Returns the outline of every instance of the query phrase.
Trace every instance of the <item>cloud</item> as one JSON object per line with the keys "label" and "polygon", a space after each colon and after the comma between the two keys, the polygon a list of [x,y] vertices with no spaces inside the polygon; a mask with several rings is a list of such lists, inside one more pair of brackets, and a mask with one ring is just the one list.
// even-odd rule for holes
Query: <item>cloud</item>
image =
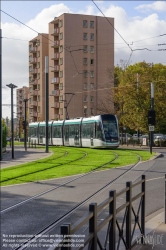
{"label": "cloud", "polygon": [[164,1],[159,1],[155,2],[151,4],[143,4],[136,7],[134,8],[144,13],[151,11],[161,12],[165,11],[164,12],[166,11],[166,2]]}
{"label": "cloud", "polygon": [[[148,48],[154,51],[140,50],[134,51],[132,54],[130,62],[132,63],[139,62],[144,60],[148,62],[159,63],[165,62],[165,53],[163,52],[155,51],[164,47],[156,45],[160,43],[165,43],[165,36],[151,38],[165,33],[166,21],[158,19],[161,17],[155,13],[150,15],[146,15],[146,17],[139,16],[130,17],[123,8],[117,5],[111,5],[107,8],[104,8],[104,1],[100,5],[100,7],[105,16],[114,17],[115,29],[119,32],[117,33],[114,29],[115,39],[115,64],[119,63],[120,59],[128,61],[131,54],[131,51],[129,47],[126,43],[128,43],[133,50],[137,49]],[[37,36],[37,33],[19,23],[11,22],[2,23],[2,37],[15,38],[13,39],[2,38],[2,69],[3,73],[2,78],[3,85],[6,89],[3,89],[3,103],[10,103],[10,91],[6,86],[6,84],[13,83],[19,87],[28,86],[29,84],[29,60],[28,41]],[[35,18],[25,24],[40,33],[48,33],[48,23],[58,16],[64,13],[72,13],[71,9],[68,7],[66,1],[66,5],[62,3],[53,5],[48,8],[43,9]],[[77,14],[97,15],[102,16],[101,12],[92,4],[91,6],[88,2],[88,5],[84,7],[84,10],[78,10]],[[3,106],[3,116],[8,115],[10,118],[10,109]],[[27,41],[13,40],[15,39],[21,39]],[[7,114],[7,110],[9,110],[9,114]],[[119,36],[123,36],[123,39]]]}

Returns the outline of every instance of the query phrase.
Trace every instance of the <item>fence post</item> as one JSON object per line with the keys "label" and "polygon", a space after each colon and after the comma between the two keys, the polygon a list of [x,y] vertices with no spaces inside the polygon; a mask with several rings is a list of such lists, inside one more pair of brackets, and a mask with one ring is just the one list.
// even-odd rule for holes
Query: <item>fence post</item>
{"label": "fence post", "polygon": [[89,206],[89,212],[93,212],[93,216],[94,217],[90,218],[89,223],[89,233],[92,233],[93,234],[93,238],[91,242],[91,245],[90,250],[94,250],[97,249],[97,203],[91,203]]}
{"label": "fence post", "polygon": [[[69,240],[70,239],[71,231],[71,224],[70,223],[66,223],[62,225],[61,228],[61,235],[65,236],[63,235],[69,235],[69,237],[66,237],[64,238]],[[71,250],[71,242],[69,241],[70,242],[65,242],[61,248],[61,250]]]}
{"label": "fence post", "polygon": [[145,197],[146,188],[145,190],[146,186],[146,176],[144,175],[142,175],[142,182],[143,180],[141,188],[141,192],[145,192],[144,193],[142,197],[141,212],[141,227],[143,236],[141,237],[141,241],[142,245],[144,243],[145,235],[145,199],[146,195]]}
{"label": "fence post", "polygon": [[126,202],[129,203],[127,207],[126,222],[126,243],[129,250],[131,250],[131,220],[132,204],[132,182],[127,182],[126,185],[126,187],[130,188],[129,189],[126,193]]}
{"label": "fence post", "polygon": [[113,198],[113,199],[109,204],[109,212],[110,216],[112,214],[113,217],[111,221],[111,225],[109,233],[109,250],[115,250],[116,248],[116,190],[113,190],[112,192],[111,190],[109,196]]}

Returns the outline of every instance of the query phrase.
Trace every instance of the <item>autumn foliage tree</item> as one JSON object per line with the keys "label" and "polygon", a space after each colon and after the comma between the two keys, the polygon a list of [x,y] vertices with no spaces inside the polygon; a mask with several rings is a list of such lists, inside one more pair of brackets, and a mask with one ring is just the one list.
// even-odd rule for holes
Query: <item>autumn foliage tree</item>
{"label": "autumn foliage tree", "polygon": [[117,65],[114,70],[114,81],[115,85],[112,92],[112,97],[114,101],[115,112],[119,118],[119,122],[122,127],[127,127],[135,131],[139,130],[143,133],[148,133],[148,111],[151,107],[151,82],[155,83],[154,84],[154,108],[156,112],[156,120],[155,131],[157,132],[166,133],[166,66],[161,64],[150,64],[145,62],[140,62],[130,66],[121,68],[123,67]]}

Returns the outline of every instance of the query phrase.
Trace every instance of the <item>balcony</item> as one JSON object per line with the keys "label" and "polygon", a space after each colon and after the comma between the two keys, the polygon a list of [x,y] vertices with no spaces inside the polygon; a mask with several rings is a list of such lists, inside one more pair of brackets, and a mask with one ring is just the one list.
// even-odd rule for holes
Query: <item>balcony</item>
{"label": "balcony", "polygon": [[59,34],[60,30],[59,28],[55,28],[52,32],[51,35],[53,35],[53,36],[57,34]]}
{"label": "balcony", "polygon": [[61,95],[60,94],[60,91],[58,90],[53,90],[52,93],[52,95],[57,96]]}
{"label": "balcony", "polygon": [[30,92],[30,96],[31,95],[35,96],[38,95],[38,90],[33,90]]}
{"label": "balcony", "polygon": [[37,73],[37,69],[30,69],[29,72],[30,70],[30,74],[36,74]]}
{"label": "balcony", "polygon": [[59,71],[60,70],[60,66],[58,65],[54,65],[56,66],[51,67],[51,72]]}
{"label": "balcony", "polygon": [[60,119],[60,115],[58,114],[53,114],[53,120],[56,119]]}
{"label": "balcony", "polygon": [[51,56],[51,60],[55,60],[60,58],[60,53],[55,53]]}
{"label": "balcony", "polygon": [[36,63],[37,62],[37,58],[35,57],[33,58],[29,58],[29,62],[32,63]]}
{"label": "balcony", "polygon": [[30,116],[37,117],[37,112],[30,112]]}
{"label": "balcony", "polygon": [[59,83],[59,77],[54,77],[56,78],[52,78],[51,83]]}
{"label": "balcony", "polygon": [[60,108],[60,103],[59,102],[55,102],[50,106],[53,108]]}
{"label": "balcony", "polygon": [[30,53],[33,53],[37,51],[37,47],[30,47],[29,50]]}
{"label": "balcony", "polygon": [[31,104],[33,106],[37,106],[38,102],[36,101],[32,101]]}
{"label": "balcony", "polygon": [[57,41],[54,41],[51,45],[52,48],[57,47],[60,45],[60,41],[59,40],[55,40]]}

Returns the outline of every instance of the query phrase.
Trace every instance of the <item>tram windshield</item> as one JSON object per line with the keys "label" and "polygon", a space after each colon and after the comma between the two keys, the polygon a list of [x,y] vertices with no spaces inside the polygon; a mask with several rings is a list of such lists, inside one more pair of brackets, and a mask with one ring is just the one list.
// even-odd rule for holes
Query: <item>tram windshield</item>
{"label": "tram windshield", "polygon": [[113,115],[103,115],[101,116],[102,120],[104,133],[106,141],[110,142],[117,141],[118,141],[118,129],[116,117]]}

